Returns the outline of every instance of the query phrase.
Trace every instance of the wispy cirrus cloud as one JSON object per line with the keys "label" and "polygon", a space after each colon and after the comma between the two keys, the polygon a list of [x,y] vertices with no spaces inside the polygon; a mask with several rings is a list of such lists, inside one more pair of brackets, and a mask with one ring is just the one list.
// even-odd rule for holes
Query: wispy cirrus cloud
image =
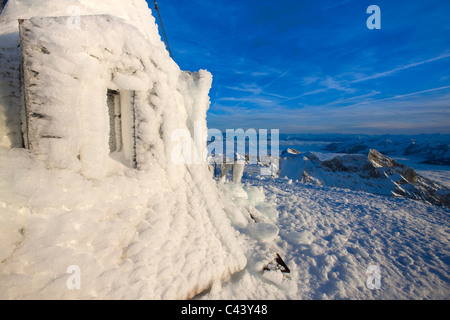
{"label": "wispy cirrus cloud", "polygon": [[406,6],[402,1],[380,0],[384,20],[382,30],[368,30],[366,26],[366,3],[355,0],[324,0],[320,2],[311,0],[300,1],[284,0],[277,1],[277,10],[273,10],[273,0],[248,0],[235,3],[171,0],[172,5],[165,7],[164,14],[167,30],[177,62],[183,70],[208,69],[214,76],[208,122],[214,127],[221,125],[228,127],[277,127],[282,131],[336,131],[345,131],[382,133],[394,130],[416,132],[448,132],[450,102],[449,80],[450,54],[448,38],[450,1],[438,0],[410,0]]}
{"label": "wispy cirrus cloud", "polygon": [[[450,53],[444,53],[435,57],[412,63],[405,64],[386,71],[375,73],[368,76],[361,73],[351,72],[346,71],[342,74],[337,75],[333,77],[331,76],[321,76],[317,75],[304,77],[302,80],[305,86],[315,86],[320,88],[302,93],[293,97],[287,98],[287,101],[294,100],[304,97],[318,94],[333,90],[351,94],[360,91],[356,85],[357,84],[368,81],[391,76],[403,71],[431,63],[450,58]],[[357,78],[352,80],[348,79],[350,77]]]}
{"label": "wispy cirrus cloud", "polygon": [[243,96],[245,97],[223,97],[218,99],[218,101],[232,102],[245,103],[249,103],[258,106],[273,106],[273,105],[278,103],[278,101],[271,99],[260,97],[259,96],[253,97]]}
{"label": "wispy cirrus cloud", "polygon": [[286,76],[290,71],[290,70],[284,72],[273,80],[268,83],[262,87],[265,88],[272,86],[275,82],[276,82],[280,80]]}
{"label": "wispy cirrus cloud", "polygon": [[[379,99],[368,101],[361,102],[357,104],[352,105],[354,106],[359,105],[376,102],[380,102],[384,101],[400,99],[408,97],[413,96],[419,95],[432,92],[446,90],[446,89],[450,89],[450,86],[444,86],[442,87],[434,88],[405,94],[400,95],[396,95],[391,97]],[[449,103],[449,108],[450,106],[450,101]]]}
{"label": "wispy cirrus cloud", "polygon": [[327,107],[337,105],[348,105],[350,101],[351,102],[358,101],[356,100],[366,99],[374,96],[380,94],[380,92],[374,90],[369,93],[361,95],[353,96],[352,96],[348,98],[344,98],[338,99],[324,105],[324,107]]}
{"label": "wispy cirrus cloud", "polygon": [[313,81],[309,83],[317,83],[321,88],[314,90],[306,92],[300,95],[288,98],[285,100],[288,101],[298,99],[304,97],[321,93],[331,90],[334,90],[349,93],[354,93],[357,91],[348,85],[346,81],[339,81],[332,77],[327,76],[322,80],[318,81],[315,77],[310,79],[306,77],[306,81]]}
{"label": "wispy cirrus cloud", "polygon": [[263,92],[263,89],[259,86],[256,84],[244,84],[241,86],[228,86],[224,88],[235,91],[250,93],[255,95],[259,95],[260,94]]}
{"label": "wispy cirrus cloud", "polygon": [[352,84],[357,83],[358,83],[371,80],[390,76],[402,71],[417,67],[426,64],[449,58],[450,57],[450,53],[445,53],[433,58],[400,66],[390,70],[378,73],[368,76],[367,76],[348,82]]}
{"label": "wispy cirrus cloud", "polygon": [[[235,107],[235,113],[217,116],[212,119],[215,125],[225,128],[238,126],[244,128],[276,128],[285,133],[332,132],[369,134],[386,133],[450,133],[449,123],[450,119],[450,86],[446,88],[436,88],[383,99],[368,101],[364,103],[356,103],[337,108],[319,105],[310,105],[300,109],[294,109],[280,105],[260,110],[255,114],[254,110],[243,107]],[[439,91],[449,90],[449,93],[439,94]]]}
{"label": "wispy cirrus cloud", "polygon": [[259,86],[256,84],[244,84],[241,86],[232,86],[224,87],[227,89],[240,92],[248,93],[253,95],[254,96],[269,96],[278,98],[283,99],[287,99],[288,97],[274,93],[268,92],[264,90],[264,86]]}

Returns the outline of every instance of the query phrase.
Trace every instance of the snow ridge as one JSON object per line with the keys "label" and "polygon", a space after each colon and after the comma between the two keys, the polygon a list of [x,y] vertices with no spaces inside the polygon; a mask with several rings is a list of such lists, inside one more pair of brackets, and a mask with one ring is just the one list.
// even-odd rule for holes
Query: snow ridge
{"label": "snow ridge", "polygon": [[373,149],[366,155],[345,155],[337,156],[329,160],[321,161],[317,156],[310,152],[303,154],[290,149],[281,155],[281,163],[280,176],[298,180],[302,182],[351,189],[392,196],[409,198],[423,201],[440,206],[450,206],[450,192],[447,188],[416,173],[412,168],[405,166]]}

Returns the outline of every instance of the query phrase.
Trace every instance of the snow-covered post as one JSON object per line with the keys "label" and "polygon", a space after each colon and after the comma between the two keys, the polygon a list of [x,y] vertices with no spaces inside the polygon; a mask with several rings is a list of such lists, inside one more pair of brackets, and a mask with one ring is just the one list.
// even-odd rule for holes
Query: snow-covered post
{"label": "snow-covered post", "polygon": [[232,169],[232,181],[235,183],[241,183],[245,167],[245,164],[234,163]]}
{"label": "snow-covered post", "polygon": [[233,167],[233,164],[230,164],[225,162],[221,164],[221,166],[220,179],[223,180],[225,179],[227,175]]}
{"label": "snow-covered post", "polygon": [[70,15],[67,21],[67,27],[71,30],[77,29],[77,30],[81,29],[81,8],[75,5],[72,5],[67,8],[67,13]]}

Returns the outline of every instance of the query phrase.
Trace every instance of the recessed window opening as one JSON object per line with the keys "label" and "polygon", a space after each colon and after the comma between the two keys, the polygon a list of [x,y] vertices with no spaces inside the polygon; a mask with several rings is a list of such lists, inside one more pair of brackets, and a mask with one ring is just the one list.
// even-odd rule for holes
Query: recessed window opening
{"label": "recessed window opening", "polygon": [[135,98],[136,94],[135,91],[121,90],[120,91],[107,89],[107,103],[109,118],[109,149],[110,157],[126,166],[133,168],[137,168],[136,157],[136,133]]}
{"label": "recessed window opening", "polygon": [[121,110],[120,95],[118,91],[108,89],[107,96],[107,102],[109,114],[109,125],[110,129],[109,134],[109,143],[110,153],[121,152],[123,147],[122,128],[122,117]]}

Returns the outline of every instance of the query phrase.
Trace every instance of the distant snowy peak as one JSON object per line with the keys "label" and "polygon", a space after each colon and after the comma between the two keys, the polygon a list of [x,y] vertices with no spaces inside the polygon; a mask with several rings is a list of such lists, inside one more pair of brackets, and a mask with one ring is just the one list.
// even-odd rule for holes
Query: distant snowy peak
{"label": "distant snowy peak", "polygon": [[292,148],[288,148],[285,152],[289,154],[300,154],[300,152]]}
{"label": "distant snowy peak", "polygon": [[409,137],[407,136],[396,136],[388,137],[386,136],[357,138],[342,142],[335,142],[327,145],[326,150],[331,152],[353,154],[367,154],[371,149],[375,149],[387,155],[394,155],[417,156],[437,164],[450,164],[450,147],[448,135],[424,135],[422,136]]}
{"label": "distant snowy peak", "polygon": [[450,190],[443,186],[419,175],[410,167],[405,166],[373,149],[366,154],[355,154],[338,156],[328,160],[322,161],[312,153],[283,152],[281,159],[280,176],[298,180],[304,183],[311,183],[334,187],[363,191],[378,194],[401,197],[424,201],[439,206],[450,206]]}

